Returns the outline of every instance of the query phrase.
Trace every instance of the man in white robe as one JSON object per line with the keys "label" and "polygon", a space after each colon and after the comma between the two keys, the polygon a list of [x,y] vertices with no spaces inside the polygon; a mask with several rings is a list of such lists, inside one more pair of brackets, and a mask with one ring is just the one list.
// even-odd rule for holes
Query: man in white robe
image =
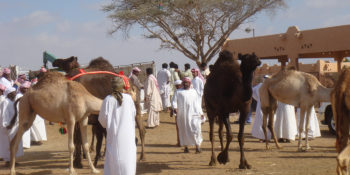
{"label": "man in white robe", "polygon": [[[18,128],[18,117],[16,118],[16,122],[12,129],[8,130],[6,128],[10,123],[13,117],[15,112],[14,109],[14,105],[16,94],[16,90],[14,87],[13,87],[6,88],[4,95],[7,97],[1,104],[0,109],[0,114],[2,118],[1,125],[1,127],[6,130],[5,131],[7,135],[7,139],[1,140],[1,145],[0,157],[2,157],[6,162],[6,166],[10,165],[9,164],[10,158],[10,141],[13,139],[17,132]],[[17,149],[16,157],[24,156],[22,140],[18,146],[18,151]]]}
{"label": "man in white robe", "polygon": [[194,69],[194,67],[191,71],[193,76],[192,83],[193,89],[197,92],[198,98],[197,100],[201,107],[202,107],[202,99],[204,91],[204,79],[202,75],[201,74],[199,69]]}
{"label": "man in white robe", "polygon": [[170,82],[171,74],[169,70],[167,70],[168,65],[165,63],[163,63],[162,66],[162,70],[159,71],[157,75],[157,79],[160,91],[161,99],[162,97],[163,110],[167,112],[168,112],[171,105],[170,102],[170,95],[171,91]]}
{"label": "man in white robe", "polygon": [[197,92],[191,88],[191,80],[187,77],[183,79],[183,89],[177,91],[174,96],[173,103],[173,107],[176,111],[177,115],[177,122],[179,130],[179,137],[181,146],[185,146],[184,153],[189,153],[188,146],[196,145],[196,153],[200,153],[200,146],[203,140],[201,130],[201,124],[204,117],[199,102],[198,104],[198,99]]}
{"label": "man in white robe", "polygon": [[[27,91],[30,87],[30,82],[28,81],[23,82],[20,86],[17,95],[16,93],[15,101],[23,96]],[[23,137],[22,135],[23,148],[28,149],[30,148],[31,144],[31,133],[29,128],[28,130],[24,132]],[[18,104],[17,106],[17,111],[18,109]]]}
{"label": "man in white robe", "polygon": [[[257,102],[256,108],[255,117],[252,128],[251,133],[253,137],[258,138],[262,143],[265,139],[265,136],[262,128],[263,120],[263,112],[262,114],[260,99],[259,90],[262,84],[263,83],[259,83],[259,84],[255,86],[252,88],[253,92],[252,96]],[[271,138],[271,134],[268,128],[267,129],[267,139],[270,140]],[[276,119],[276,115],[275,114],[274,119]],[[268,78],[268,76],[265,76],[265,78]]]}
{"label": "man in white robe", "polygon": [[123,89],[125,86],[122,78],[117,77],[113,79],[112,86],[113,90],[112,94],[107,96],[104,100],[100,111],[98,120],[104,128],[106,128],[107,133],[106,146],[106,154],[104,168],[104,175],[136,175],[136,159],[137,153],[135,141],[135,121],[136,111],[134,103],[130,95],[128,94],[122,93]]}
{"label": "man in white robe", "polygon": [[[317,137],[320,137],[321,135],[318,119],[315,111],[314,106],[313,106],[311,110],[310,119],[309,118],[309,123],[308,138],[313,139]],[[297,111],[297,127],[299,131],[300,119],[300,108],[298,108]],[[305,133],[306,115],[307,115],[305,111],[305,117],[303,129],[302,134],[301,133],[302,138],[305,138]],[[299,132],[298,134],[297,132],[297,138],[298,136]]]}
{"label": "man in white robe", "polygon": [[0,79],[0,84],[4,85],[6,88],[13,87],[14,83],[13,79],[12,81],[10,77],[11,70],[8,68],[4,68],[3,71],[2,77]]}
{"label": "man in white robe", "polygon": [[290,142],[291,140],[295,141],[295,136],[297,133],[297,129],[295,113],[295,109],[293,105],[286,104],[278,101],[277,106],[276,114],[276,118],[274,128],[276,136],[279,142]]}
{"label": "man in white robe", "polygon": [[6,88],[4,85],[0,84],[0,156],[1,160],[3,158],[1,153],[7,151],[8,151],[6,146],[4,146],[3,140],[8,140],[7,130],[2,124],[3,118],[1,114],[1,107],[3,102],[5,101],[6,97],[4,96],[4,92]]}
{"label": "man in white robe", "polygon": [[159,88],[157,80],[153,75],[153,69],[151,68],[146,68],[147,78],[144,85],[145,96],[144,103],[145,108],[148,110],[148,114],[147,127],[151,128],[155,127],[159,125],[159,113],[162,109],[162,100],[159,92]]}

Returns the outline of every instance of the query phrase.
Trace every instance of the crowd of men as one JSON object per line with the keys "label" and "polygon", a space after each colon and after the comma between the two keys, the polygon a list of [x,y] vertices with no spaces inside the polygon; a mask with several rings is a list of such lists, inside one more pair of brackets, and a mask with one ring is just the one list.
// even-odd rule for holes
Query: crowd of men
{"label": "crowd of men", "polygon": [[[177,64],[171,62],[168,69],[168,64],[163,63],[162,68],[155,77],[152,67],[146,69],[147,79],[142,83],[138,77],[142,70],[137,67],[134,67],[129,77],[133,84],[144,91],[144,106],[147,110],[147,128],[151,129],[160,125],[160,112],[165,112],[170,114],[170,116],[175,118],[177,138],[177,145],[184,147],[184,153],[189,153],[189,146],[195,146],[195,153],[201,153],[200,147],[203,140],[201,130],[201,126],[206,120],[202,107],[202,100],[205,82],[210,72],[206,64],[202,64],[199,69],[191,68],[189,64],[184,65],[184,71],[180,71]],[[125,93],[126,84],[125,80],[119,77],[115,77],[112,82],[112,93],[105,98],[102,105],[98,119],[102,126],[106,128],[107,132],[106,147],[106,154],[104,170],[104,175],[115,174],[131,175],[136,173],[135,121],[136,111],[133,100],[130,95]],[[15,126],[10,130],[6,129],[15,113],[13,105],[15,101],[25,94],[28,89],[37,82],[36,78],[30,83],[24,75],[19,75],[16,81],[10,80],[10,69],[4,68],[0,80],[0,156],[8,165],[10,156],[9,147],[10,141],[16,134],[18,127],[18,118]],[[297,133],[297,121],[299,117],[295,117],[295,111],[294,106],[278,102],[278,106],[275,119],[275,128],[276,134],[281,142],[288,142],[295,139]],[[44,120],[39,116],[37,116],[31,128],[23,135],[22,142],[19,146],[16,156],[23,156],[23,148],[30,148],[31,143],[39,144],[43,141],[47,140]],[[253,97],[257,102],[255,117],[251,132],[253,136],[263,141],[265,137],[262,130],[262,114],[260,106],[259,89],[262,82],[253,87]],[[320,136],[320,131],[317,118],[314,109],[310,121],[311,129],[307,136],[313,138]],[[47,72],[43,67],[41,73]],[[268,139],[272,138],[268,133]]]}
{"label": "crowd of men", "polygon": [[[15,113],[14,103],[24,95],[31,86],[37,83],[37,78],[34,78],[30,83],[27,78],[25,74],[19,75],[15,82],[10,77],[11,70],[8,68],[4,68],[0,80],[0,158],[5,161],[5,166],[9,166],[10,156],[10,152],[9,150],[10,142],[15,135],[18,129],[18,116],[15,125],[13,128],[8,130],[6,127],[9,125]],[[44,119],[37,115],[34,121],[32,126],[25,132],[19,145],[16,156],[23,156],[23,148],[29,149],[31,146],[31,144],[37,145],[41,145],[43,141],[47,140],[45,125]],[[40,72],[42,73],[46,72],[46,68],[41,68]]]}

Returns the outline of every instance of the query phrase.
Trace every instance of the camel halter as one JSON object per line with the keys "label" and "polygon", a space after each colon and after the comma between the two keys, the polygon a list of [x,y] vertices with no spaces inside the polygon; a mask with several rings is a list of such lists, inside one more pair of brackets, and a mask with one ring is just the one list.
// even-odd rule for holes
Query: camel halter
{"label": "camel halter", "polygon": [[106,71],[99,71],[85,72],[82,68],[78,70],[80,71],[80,73],[72,77],[68,78],[69,80],[73,80],[79,77],[84,75],[95,74],[108,74],[113,75],[119,77],[121,77],[123,80],[125,84],[125,88],[123,89],[128,90],[130,88],[129,79],[129,78],[123,75],[117,74],[112,72]]}

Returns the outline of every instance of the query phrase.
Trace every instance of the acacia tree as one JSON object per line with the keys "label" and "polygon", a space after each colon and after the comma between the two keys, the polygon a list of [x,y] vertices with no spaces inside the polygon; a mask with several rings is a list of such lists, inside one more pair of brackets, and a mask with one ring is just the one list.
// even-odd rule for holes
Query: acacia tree
{"label": "acacia tree", "polygon": [[174,49],[179,51],[199,65],[202,63],[207,63],[220,51],[221,47],[232,32],[240,26],[244,22],[259,12],[268,10],[270,11],[284,5],[284,0],[113,0],[110,4],[103,7],[103,10],[108,13],[108,17],[112,19],[114,25],[111,33],[122,32],[127,36],[131,28],[138,25],[146,30],[144,37],[152,39],[157,39],[161,41],[160,48]]}

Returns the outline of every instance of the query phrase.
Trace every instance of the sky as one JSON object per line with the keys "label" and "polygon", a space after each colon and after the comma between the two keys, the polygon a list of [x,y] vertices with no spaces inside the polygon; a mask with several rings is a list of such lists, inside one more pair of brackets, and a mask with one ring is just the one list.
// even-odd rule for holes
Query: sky
{"label": "sky", "polygon": [[[127,39],[118,35],[111,35],[107,33],[113,25],[105,12],[101,11],[101,6],[111,1],[105,0],[34,0],[30,1],[26,0],[0,0],[0,66],[5,67],[9,65],[17,65],[23,70],[34,70],[39,69],[42,65],[42,55],[45,50],[59,58],[64,58],[77,55],[79,63],[87,65],[91,59],[101,56],[107,59],[115,66],[143,62],[155,61],[158,69],[163,62],[168,62],[173,61],[179,64],[180,69],[183,69],[183,64],[188,62],[195,67],[195,63],[187,58],[181,53],[177,51],[161,50],[159,48],[160,42],[156,40],[144,39],[142,35],[142,30],[134,30]],[[274,14],[266,13],[263,12],[256,15],[247,22],[243,24],[235,31],[230,35],[230,39],[247,38],[252,36],[252,32],[248,33],[244,31],[247,27],[254,28],[255,36],[260,36],[281,33],[285,33],[289,26],[297,25],[300,30],[311,29],[350,24],[350,0],[286,0],[287,7],[276,10]],[[217,59],[215,58],[209,63],[212,63]]]}

